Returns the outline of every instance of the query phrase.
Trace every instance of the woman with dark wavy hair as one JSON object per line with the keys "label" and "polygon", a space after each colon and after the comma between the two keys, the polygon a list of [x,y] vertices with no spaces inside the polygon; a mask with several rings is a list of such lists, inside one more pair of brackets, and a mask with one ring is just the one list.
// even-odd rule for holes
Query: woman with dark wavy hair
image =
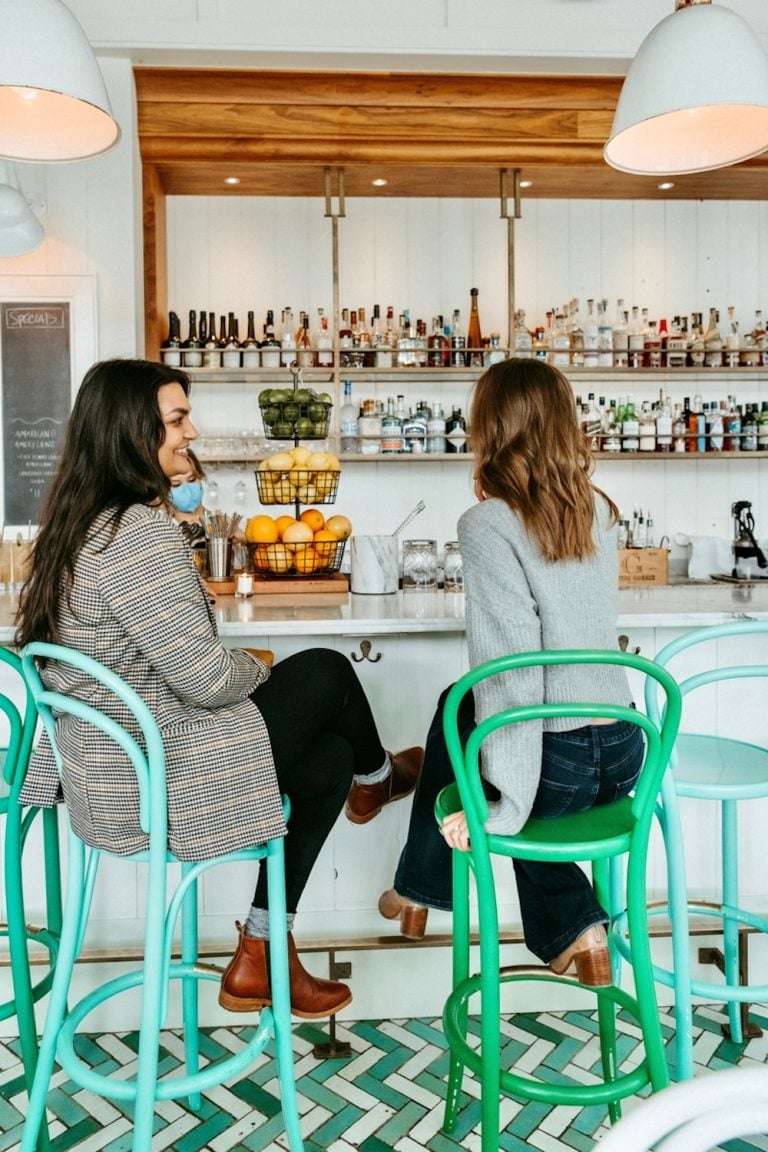
{"label": "woman with dark wavy hair", "polygon": [[[21,592],[16,642],[46,641],[71,647],[109,667],[137,691],[157,720],[165,746],[170,850],[181,860],[208,859],[285,835],[281,792],[291,799],[290,832],[284,849],[291,1004],[294,1015],[311,1018],[333,1015],[352,1000],[346,984],[315,978],[302,967],[291,932],[297,905],[315,861],[345,801],[348,818],[363,824],[413,789],[423,756],[422,748],[391,755],[382,746],[366,696],[349,661],[336,651],[318,648],[297,653],[270,667],[250,652],[222,646],[209,600],[180,527],[167,510],[172,483],[190,472],[190,446],[198,435],[190,419],[189,380],[185,373],[158,363],[138,360],[110,360],[93,365],[80,387],[68,425],[60,463],[47,497],[33,551],[30,575]],[[145,850],[134,769],[116,746],[73,717],[59,719],[55,735],[63,763],[62,788],[74,829],[87,844],[126,856]],[[268,923],[266,873],[261,869],[252,903],[220,991],[220,1004],[235,1012],[254,1011],[271,1002],[267,964]],[[51,660],[41,671],[46,686],[86,701],[123,723],[127,720],[116,698],[103,686],[70,667]],[[59,798],[59,781],[52,749],[44,736],[29,765],[23,802],[48,807]]]}
{"label": "woman with dark wavy hair", "polygon": [[[572,388],[560,371],[537,359],[513,359],[491,366],[476,382],[470,410],[470,439],[475,458],[475,504],[459,519],[458,534],[464,569],[467,635],[471,667],[512,652],[614,647],[617,600],[617,508],[592,482],[590,448],[579,426]],[[551,817],[614,801],[632,790],[643,760],[643,739],[637,726],[596,718],[584,727],[576,717],[502,727],[484,743],[482,772],[490,794],[488,831],[506,835],[518,832],[530,816]],[[575,864],[514,862],[526,945],[559,975],[575,963],[582,983],[610,982],[605,927],[608,916],[598,904],[583,871]],[[467,849],[467,826],[463,812],[452,815],[438,831],[433,814],[435,796],[453,777],[442,730],[443,693],[427,741],[424,769],[415,795],[408,837],[391,888],[378,904],[384,917],[400,919],[405,935],[423,936],[428,906],[451,909],[451,848]],[[624,705],[632,703],[624,669],[605,665],[555,666],[522,669],[483,681],[466,697],[460,719],[465,740],[478,720],[513,705],[583,700]]]}

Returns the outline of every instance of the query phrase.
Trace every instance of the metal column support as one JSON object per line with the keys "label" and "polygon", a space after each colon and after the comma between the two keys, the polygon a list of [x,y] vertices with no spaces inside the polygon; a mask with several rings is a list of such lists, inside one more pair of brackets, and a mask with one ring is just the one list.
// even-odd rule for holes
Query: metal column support
{"label": "metal column support", "polygon": [[332,306],[333,311],[332,322],[334,369],[337,374],[340,367],[338,341],[338,334],[340,327],[339,262],[339,242],[338,221],[345,216],[344,169],[326,167],[324,171],[325,189],[325,217],[332,219]]}
{"label": "metal column support", "polygon": [[[515,278],[515,221],[521,218],[520,183],[520,170],[516,168],[511,171],[507,169],[500,169],[500,216],[507,220],[508,296],[508,346],[511,352],[513,347],[515,316],[516,307],[515,302],[516,287]],[[511,198],[512,209],[510,212],[510,176],[512,181]]]}

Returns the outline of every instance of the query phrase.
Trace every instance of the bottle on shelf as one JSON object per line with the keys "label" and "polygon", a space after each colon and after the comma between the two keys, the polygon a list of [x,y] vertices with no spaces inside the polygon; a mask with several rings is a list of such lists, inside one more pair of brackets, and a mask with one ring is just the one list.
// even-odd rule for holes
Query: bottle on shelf
{"label": "bottle on shelf", "polygon": [[197,330],[197,316],[195,310],[190,310],[188,322],[188,338],[181,344],[182,366],[189,368],[197,368],[202,366],[202,346],[199,340]]}
{"label": "bottle on shelf", "polygon": [[352,383],[351,379],[345,379],[343,386],[344,390],[343,403],[339,411],[339,422],[340,450],[342,454],[354,453],[359,450],[358,429],[359,410],[352,400]]}
{"label": "bottle on shelf", "polygon": [[761,407],[758,424],[758,451],[768,451],[768,401],[764,400],[761,403]]}
{"label": "bottle on shelf", "polygon": [[719,327],[719,314],[716,308],[711,307],[709,311],[709,322],[704,337],[705,358],[704,363],[706,367],[722,367],[723,361],[723,344],[722,337]]}
{"label": "bottle on shelf", "polygon": [[397,344],[397,334],[394,319],[394,305],[388,305],[387,309],[383,340],[376,351],[375,360],[375,366],[379,368],[390,368],[394,367]]}
{"label": "bottle on shelf", "polygon": [[237,336],[237,323],[234,312],[229,312],[227,322],[227,334],[225,343],[221,353],[222,367],[227,368],[234,368],[241,366],[241,352],[240,343]]}
{"label": "bottle on shelf", "polygon": [[281,365],[288,368],[294,361],[296,357],[296,342],[295,323],[291,307],[287,306],[283,311],[281,333],[280,337],[281,353]]}
{"label": "bottle on shelf", "polygon": [[467,330],[467,346],[465,363],[467,367],[483,367],[482,341],[478,299],[479,292],[478,288],[471,288],[470,293],[471,301],[469,318]]}
{"label": "bottle on shelf", "polygon": [[565,313],[565,328],[568,339],[570,364],[574,367],[584,367],[586,358],[585,353],[585,343],[584,326],[580,312],[580,302],[578,298],[572,298]]}
{"label": "bottle on shelf", "polygon": [[220,364],[223,367],[223,356],[227,343],[227,317],[221,314],[220,319],[218,333],[218,344]]}
{"label": "bottle on shelf", "polygon": [[615,401],[611,400],[608,406],[604,408],[602,420],[600,449],[604,452],[616,453],[621,451],[621,424],[618,419],[617,407]]}
{"label": "bottle on shelf", "polygon": [[603,298],[598,304],[597,328],[598,332],[598,358],[597,363],[599,368],[609,368],[613,366],[613,327],[607,313],[608,301]]}
{"label": "bottle on shelf", "polygon": [[450,353],[448,340],[443,330],[443,318],[440,314],[432,318],[432,328],[428,338],[427,361],[430,367],[439,368],[448,367],[450,360]]}
{"label": "bottle on shelf", "polygon": [[712,402],[709,407],[706,420],[707,438],[707,446],[709,451],[721,451],[724,446],[724,412],[722,406],[717,402]]}
{"label": "bottle on shelf", "polygon": [[687,423],[682,406],[679,403],[674,405],[672,430],[673,442],[673,452],[678,453],[683,453],[687,451]]}
{"label": "bottle on shelf", "polygon": [[317,312],[318,317],[314,340],[316,352],[316,362],[318,367],[331,367],[333,363],[333,343],[331,334],[328,327],[328,322],[322,307],[318,307]]}
{"label": "bottle on shelf", "polygon": [[467,453],[467,427],[465,419],[460,408],[454,407],[450,416],[446,421],[446,452],[451,453]]}
{"label": "bottle on shelf", "polygon": [[381,321],[379,304],[374,304],[372,311],[370,339],[371,347],[374,353],[374,366],[375,364],[375,351],[383,341],[384,337]]}
{"label": "bottle on shelf", "polygon": [[686,396],[683,401],[682,418],[685,423],[686,431],[685,435],[686,441],[686,452],[691,452],[695,451],[695,440],[697,427],[696,416],[691,406],[690,397]]}
{"label": "bottle on shelf", "polygon": [[371,345],[371,334],[368,326],[364,306],[357,309],[357,323],[354,333],[354,343],[359,352],[360,366],[365,367],[374,367],[374,356]]}
{"label": "bottle on shelf", "polygon": [[218,341],[216,336],[215,321],[215,312],[209,312],[208,317],[208,326],[207,337],[204,343],[203,350],[203,368],[217,368],[221,367],[221,354]]}
{"label": "bottle on shelf", "polygon": [[353,359],[354,339],[349,310],[345,306],[341,311],[338,336],[340,363],[341,367],[349,367],[353,366]]}
{"label": "bottle on shelf", "polygon": [[741,451],[758,451],[758,424],[756,412],[757,405],[750,403],[745,406],[745,412],[742,425],[742,432]]}
{"label": "bottle on shelf", "polygon": [[703,367],[705,362],[705,357],[706,353],[705,346],[704,333],[702,321],[702,313],[694,311],[691,315],[691,324],[690,333],[688,341],[688,359],[692,367]]}
{"label": "bottle on shelf", "polygon": [[416,362],[416,334],[414,326],[411,322],[409,309],[405,309],[400,316],[399,334],[397,344],[397,367],[414,367]]}
{"label": "bottle on shelf", "polygon": [[598,367],[598,341],[599,337],[597,317],[595,313],[595,300],[590,298],[587,302],[587,312],[583,329],[584,355],[583,363],[586,368],[592,369]]}
{"label": "bottle on shelf", "polygon": [[633,304],[631,312],[631,317],[628,327],[628,367],[635,369],[642,369],[645,345],[645,335],[643,323],[640,314],[639,306]]}
{"label": "bottle on shelf", "polygon": [[296,343],[296,358],[300,368],[310,368],[314,366],[315,362],[315,355],[309,330],[309,317],[307,313],[302,313],[302,321]]}
{"label": "bottle on shelf", "polygon": [[655,415],[648,401],[642,401],[638,422],[639,430],[639,440],[638,449],[642,452],[654,452],[656,449],[656,439],[657,427]]}
{"label": "bottle on shelf", "polygon": [[358,418],[357,427],[359,446],[359,452],[364,455],[380,455],[381,447],[382,417],[377,408],[375,399],[365,399],[362,405],[361,413]]}
{"label": "bottle on shelf", "polygon": [[269,368],[279,368],[281,357],[281,347],[275,331],[273,310],[267,310],[265,323],[263,327],[263,339],[261,345],[261,359],[262,367]]}
{"label": "bottle on shelf", "polygon": [[462,325],[460,311],[459,309],[454,309],[452,318],[450,343],[451,351],[451,365],[455,367],[466,367],[466,337]]}
{"label": "bottle on shelf", "polygon": [[246,336],[242,344],[241,353],[243,368],[253,368],[261,366],[261,360],[260,345],[256,338],[254,313],[251,309],[247,314],[247,325]]}
{"label": "bottle on shelf", "polygon": [[571,350],[570,339],[565,320],[565,315],[563,311],[555,313],[555,317],[552,328],[550,363],[555,367],[566,368],[571,364]]}
{"label": "bottle on shelf", "polygon": [[671,452],[673,445],[673,420],[672,411],[669,399],[662,387],[655,414],[656,426],[656,450],[660,452]]}
{"label": "bottle on shelf", "polygon": [[514,320],[514,326],[512,348],[512,355],[517,358],[528,358],[532,356],[533,352],[533,339],[531,333],[526,324],[526,315],[524,309],[519,309],[515,311]]}
{"label": "bottle on shelf", "polygon": [[381,453],[387,455],[402,454],[404,447],[403,427],[400,417],[396,414],[394,397],[387,397],[386,410],[381,420]]}
{"label": "bottle on shelf", "polygon": [[740,348],[741,344],[739,323],[735,316],[735,309],[733,305],[727,307],[728,318],[723,333],[723,359],[726,367],[731,369],[739,367],[740,362]]}
{"label": "bottle on shelf", "polygon": [[427,422],[426,437],[426,453],[445,453],[447,449],[446,430],[446,421],[441,404],[436,404]]}
{"label": "bottle on shelf", "polygon": [[667,368],[676,368],[685,367],[688,357],[688,343],[687,334],[678,315],[672,319],[666,341],[665,362]]}
{"label": "bottle on shelf", "polygon": [[180,321],[176,311],[169,311],[169,319],[168,334],[161,346],[161,361],[171,367],[181,367],[181,348]]}
{"label": "bottle on shelf", "polygon": [[420,368],[427,367],[428,339],[426,328],[426,322],[422,319],[418,319],[416,325],[416,332],[414,344],[414,351],[415,365]]}
{"label": "bottle on shelf", "polygon": [[634,401],[628,399],[625,406],[624,416],[622,422],[622,451],[627,452],[635,452],[639,450],[639,421],[635,411]]}
{"label": "bottle on shelf", "polygon": [[533,336],[531,353],[533,358],[546,361],[548,358],[548,351],[545,336],[545,328],[542,326],[538,326],[534,329]]}
{"label": "bottle on shelf", "polygon": [[619,368],[626,368],[628,364],[628,315],[624,308],[624,300],[620,297],[617,301],[617,307],[613,327],[612,339],[613,355],[613,366]]}
{"label": "bottle on shelf", "polygon": [[693,408],[696,419],[695,423],[696,439],[695,450],[699,453],[703,453],[707,451],[706,430],[706,419],[703,402],[701,395],[697,394],[694,397]]}
{"label": "bottle on shelf", "polygon": [[662,356],[661,351],[661,338],[658,331],[657,322],[654,320],[649,320],[644,335],[644,366],[653,369],[657,369],[661,367]]}
{"label": "bottle on shelf", "polygon": [[405,451],[413,455],[424,454],[426,449],[427,426],[432,410],[421,400],[409,414],[404,423],[403,430],[403,435]]}

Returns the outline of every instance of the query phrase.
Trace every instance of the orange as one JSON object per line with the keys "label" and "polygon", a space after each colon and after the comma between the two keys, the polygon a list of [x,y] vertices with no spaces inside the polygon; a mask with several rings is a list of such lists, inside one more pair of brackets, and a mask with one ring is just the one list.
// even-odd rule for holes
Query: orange
{"label": "orange", "polygon": [[300,573],[311,573],[318,567],[319,559],[318,554],[312,545],[302,545],[295,549],[293,560],[296,571]]}
{"label": "orange", "polygon": [[345,516],[337,514],[328,519],[325,526],[340,540],[345,540],[352,534],[352,525],[350,520]]}
{"label": "orange", "polygon": [[284,514],[277,517],[275,521],[278,529],[278,536],[282,541],[283,534],[287,526],[296,522],[295,517]]}
{"label": "orange", "polygon": [[314,533],[324,528],[325,522],[325,518],[322,512],[315,508],[309,508],[301,513],[299,519],[309,525]]}
{"label": "orange", "polygon": [[252,550],[252,560],[255,571],[268,571],[270,568],[270,554],[275,545],[259,545]]}
{"label": "orange", "polygon": [[298,545],[309,544],[313,541],[313,535],[312,530],[309,525],[301,521],[298,521],[286,527],[283,537],[283,544],[292,551],[296,549]]}
{"label": "orange", "polygon": [[272,545],[266,550],[268,555],[269,564],[269,568],[272,572],[281,573],[289,571],[293,563],[293,554],[288,550],[284,544],[278,543]]}
{"label": "orange", "polygon": [[339,542],[333,532],[326,528],[322,528],[314,534],[314,547],[320,561],[324,565],[330,565],[335,559],[337,546]]}
{"label": "orange", "polygon": [[246,523],[245,538],[247,542],[264,544],[272,543],[278,540],[278,526],[271,516],[263,514],[250,517]]}

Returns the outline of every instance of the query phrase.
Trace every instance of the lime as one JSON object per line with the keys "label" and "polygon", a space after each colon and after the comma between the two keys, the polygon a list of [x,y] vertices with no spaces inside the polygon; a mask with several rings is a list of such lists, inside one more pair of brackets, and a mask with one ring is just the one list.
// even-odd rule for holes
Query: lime
{"label": "lime", "polygon": [[299,405],[293,402],[289,402],[282,405],[282,419],[287,420],[294,421],[298,419],[301,414],[301,410]]}
{"label": "lime", "polygon": [[301,438],[312,437],[315,433],[315,425],[312,420],[306,417],[302,417],[297,420],[295,424],[295,433],[297,437]]}
{"label": "lime", "polygon": [[294,401],[299,404],[305,404],[309,403],[313,395],[312,390],[305,388],[297,389],[293,394]]}
{"label": "lime", "polygon": [[266,405],[270,402],[272,395],[273,389],[263,389],[258,396],[258,401],[260,406],[262,407]]}
{"label": "lime", "polygon": [[326,392],[322,392],[317,396],[317,400],[325,404],[332,405],[332,399],[331,395]]}
{"label": "lime", "polygon": [[289,391],[281,389],[271,389],[270,401],[274,404],[281,404],[290,401],[293,395],[292,391]]}
{"label": "lime", "polygon": [[327,421],[327,410],[324,404],[317,402],[313,402],[308,407],[307,414],[313,421]]}
{"label": "lime", "polygon": [[293,423],[284,420],[280,420],[272,425],[271,431],[271,435],[273,438],[288,439],[293,436]]}
{"label": "lime", "polygon": [[278,405],[270,404],[262,409],[263,418],[265,422],[271,424],[280,419],[281,413],[280,407]]}

